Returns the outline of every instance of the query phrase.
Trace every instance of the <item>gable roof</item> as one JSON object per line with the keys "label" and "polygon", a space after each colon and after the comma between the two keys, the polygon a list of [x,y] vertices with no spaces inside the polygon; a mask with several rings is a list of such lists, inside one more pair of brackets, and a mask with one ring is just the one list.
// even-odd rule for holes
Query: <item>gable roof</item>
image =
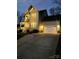
{"label": "gable roof", "polygon": [[27,9],[30,10],[32,9],[30,8],[34,8],[33,5],[29,5],[31,6]]}

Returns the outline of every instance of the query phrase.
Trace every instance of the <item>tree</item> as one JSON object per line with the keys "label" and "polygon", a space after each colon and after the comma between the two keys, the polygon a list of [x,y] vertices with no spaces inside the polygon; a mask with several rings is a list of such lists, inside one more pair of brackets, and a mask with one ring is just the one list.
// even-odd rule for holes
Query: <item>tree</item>
{"label": "tree", "polygon": [[56,7],[55,10],[56,10],[56,14],[61,14],[61,8],[60,7]]}
{"label": "tree", "polygon": [[24,13],[22,13],[21,16],[21,21],[25,20],[24,19]]}
{"label": "tree", "polygon": [[51,8],[50,10],[50,14],[53,15],[55,15],[55,8]]}
{"label": "tree", "polygon": [[20,13],[21,12],[17,11],[17,24],[21,23],[20,22],[19,17],[20,19]]}
{"label": "tree", "polygon": [[55,7],[53,7],[49,9],[50,14],[53,15],[61,14],[61,0],[52,0],[52,3],[58,5]]}
{"label": "tree", "polygon": [[61,0],[54,0],[54,4],[55,3],[59,5],[61,5]]}

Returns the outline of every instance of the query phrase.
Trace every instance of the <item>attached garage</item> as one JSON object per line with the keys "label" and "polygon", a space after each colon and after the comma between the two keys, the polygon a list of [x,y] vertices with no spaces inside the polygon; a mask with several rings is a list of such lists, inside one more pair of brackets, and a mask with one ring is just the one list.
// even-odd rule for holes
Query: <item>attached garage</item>
{"label": "attached garage", "polygon": [[61,31],[60,27],[60,23],[61,15],[55,15],[57,16],[53,15],[55,16],[48,16],[44,17],[41,19],[40,20],[40,24],[43,24],[42,29],[44,27],[43,31],[41,32],[46,33],[56,34],[60,33],[60,29]]}

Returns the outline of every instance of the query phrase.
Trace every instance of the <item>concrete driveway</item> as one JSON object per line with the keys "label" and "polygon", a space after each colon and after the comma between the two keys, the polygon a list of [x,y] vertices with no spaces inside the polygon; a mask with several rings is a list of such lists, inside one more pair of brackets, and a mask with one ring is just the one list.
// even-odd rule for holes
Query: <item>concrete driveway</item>
{"label": "concrete driveway", "polygon": [[55,54],[56,50],[56,49],[58,42],[59,39],[58,38],[59,36],[58,35],[48,34],[31,34],[27,35],[23,37],[17,41],[17,59],[19,59],[56,59],[52,57],[52,58],[50,57],[53,56]]}

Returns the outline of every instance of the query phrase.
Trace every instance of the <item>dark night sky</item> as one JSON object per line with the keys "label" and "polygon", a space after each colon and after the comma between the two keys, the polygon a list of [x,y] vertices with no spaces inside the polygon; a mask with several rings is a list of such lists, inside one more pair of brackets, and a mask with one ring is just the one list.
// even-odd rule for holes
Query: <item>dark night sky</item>
{"label": "dark night sky", "polygon": [[[51,7],[55,7],[60,6],[53,1],[55,0],[17,0],[17,9],[20,13],[21,14],[25,12],[29,7],[31,5],[35,6],[38,10],[48,9],[47,10],[49,15],[50,15],[49,10]],[[60,0],[58,0],[58,1],[59,1]]]}

